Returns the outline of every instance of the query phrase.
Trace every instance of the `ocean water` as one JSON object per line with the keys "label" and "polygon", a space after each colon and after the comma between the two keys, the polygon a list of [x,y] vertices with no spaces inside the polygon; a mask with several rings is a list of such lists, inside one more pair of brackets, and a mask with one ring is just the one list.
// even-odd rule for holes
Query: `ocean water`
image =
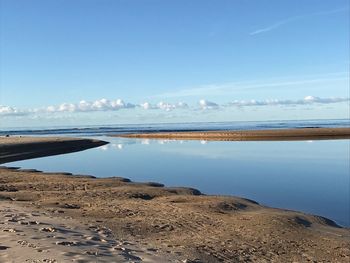
{"label": "ocean water", "polygon": [[[7,165],[53,172],[71,172],[75,174],[86,174],[101,177],[119,176],[129,178],[134,181],[150,181],[161,182],[168,186],[183,186],[194,187],[207,194],[233,195],[248,198],[269,206],[301,211],[327,217],[342,225],[350,226],[350,140],[339,140],[266,142],[184,141],[136,139],[109,137],[109,132],[102,134],[100,130],[95,133],[85,130],[79,134],[74,134],[84,137],[91,137],[109,141],[110,144],[80,152],[9,163]],[[201,129],[232,129],[233,125],[237,129],[249,129],[299,127],[346,127],[348,122],[343,123],[334,121],[323,123],[313,122],[277,123],[248,123],[202,124]],[[178,129],[198,129],[199,125],[188,124],[171,126],[146,126],[153,130],[170,130],[174,127]],[[39,134],[33,133],[35,135],[48,135],[50,131],[41,130]],[[72,134],[65,130],[64,135]],[[51,134],[62,135],[53,131]],[[108,132],[112,127],[107,127]]]}
{"label": "ocean water", "polygon": [[70,126],[54,127],[42,127],[30,128],[26,127],[12,128],[0,127],[0,136],[5,135],[62,135],[89,136],[96,136],[110,134],[116,134],[138,132],[181,131],[197,131],[220,130],[249,130],[272,129],[300,128],[335,127],[350,127],[350,119],[338,119],[336,120],[290,120],[286,121],[282,120],[278,121],[256,121],[244,122],[240,121],[234,122],[212,122],[190,123],[164,123],[142,124],[126,124],[95,126],[88,126],[74,127]]}

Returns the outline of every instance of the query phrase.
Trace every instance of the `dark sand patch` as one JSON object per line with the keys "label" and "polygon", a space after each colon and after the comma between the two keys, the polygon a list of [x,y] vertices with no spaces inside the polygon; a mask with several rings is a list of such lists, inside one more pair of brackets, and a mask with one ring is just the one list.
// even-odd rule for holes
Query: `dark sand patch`
{"label": "dark sand patch", "polygon": [[[100,146],[107,144],[107,142],[97,140],[87,139],[74,138],[50,137],[21,137],[15,136],[13,137],[0,137],[0,164],[16,161],[40,157],[55,155],[79,151]],[[41,172],[34,169],[30,172]]]}

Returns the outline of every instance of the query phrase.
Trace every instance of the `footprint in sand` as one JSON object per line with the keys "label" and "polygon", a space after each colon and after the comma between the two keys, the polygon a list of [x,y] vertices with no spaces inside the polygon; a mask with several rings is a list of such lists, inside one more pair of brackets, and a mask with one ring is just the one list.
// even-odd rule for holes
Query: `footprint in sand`
{"label": "footprint in sand", "polygon": [[17,240],[17,243],[23,246],[26,246],[32,248],[37,248],[37,246],[27,241],[23,240],[19,240],[18,242]]}
{"label": "footprint in sand", "polygon": [[0,245],[0,250],[6,250],[11,247]]}
{"label": "footprint in sand", "polygon": [[108,241],[100,237],[96,236],[86,236],[85,239],[88,240],[100,242],[107,243]]}
{"label": "footprint in sand", "polygon": [[15,215],[11,214],[5,214],[4,216],[5,218],[9,217],[13,217]]}
{"label": "footprint in sand", "polygon": [[43,260],[39,259],[28,259],[24,262],[29,263],[57,263],[57,260],[53,259],[41,259]]}
{"label": "footprint in sand", "polygon": [[50,233],[54,232],[58,232],[56,231],[58,230],[53,227],[43,227],[45,228],[40,228],[40,231],[45,232],[52,232]]}
{"label": "footprint in sand", "polygon": [[36,221],[18,221],[19,224],[24,225],[37,225],[41,223],[37,221]]}
{"label": "footprint in sand", "polygon": [[56,245],[71,246],[78,246],[79,244],[79,242],[73,241],[58,241],[57,240]]}
{"label": "footprint in sand", "polygon": [[3,229],[3,232],[7,232],[12,233],[18,232],[19,231],[13,228],[8,228],[10,229]]}
{"label": "footprint in sand", "polygon": [[97,256],[99,255],[98,251],[85,251],[84,253],[88,255]]}

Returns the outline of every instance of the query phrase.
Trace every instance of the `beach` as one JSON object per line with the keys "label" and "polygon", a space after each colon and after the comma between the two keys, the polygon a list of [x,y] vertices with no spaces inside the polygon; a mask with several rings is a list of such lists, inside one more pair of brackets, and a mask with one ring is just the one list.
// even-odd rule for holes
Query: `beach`
{"label": "beach", "polygon": [[[0,167],[0,213],[1,217],[0,232],[0,262],[63,262],[73,259],[78,262],[124,262],[129,260],[136,262],[247,262],[347,262],[350,258],[350,230],[339,226],[329,219],[300,212],[273,208],[263,206],[254,201],[238,197],[205,195],[196,189],[183,187],[171,188],[156,182],[132,182],[126,178],[117,177],[109,178],[97,178],[93,176],[71,174],[67,171],[52,173],[8,167]],[[0,149],[9,149],[0,153],[0,162],[5,163],[11,158],[16,160],[85,149],[105,144],[96,140],[65,138],[0,137]],[[349,129],[331,129],[318,134],[318,138],[348,136]],[[200,140],[205,135],[214,139],[211,132],[201,134]],[[302,138],[310,139],[310,135],[304,131]],[[312,131],[312,136],[316,136],[313,129],[305,129]],[[302,135],[296,130],[297,135],[293,139]]]}
{"label": "beach", "polygon": [[0,263],[117,263],[121,262],[228,263],[244,262],[273,263],[350,263],[350,125],[349,0],[295,1],[212,1],[136,1],[0,0]]}

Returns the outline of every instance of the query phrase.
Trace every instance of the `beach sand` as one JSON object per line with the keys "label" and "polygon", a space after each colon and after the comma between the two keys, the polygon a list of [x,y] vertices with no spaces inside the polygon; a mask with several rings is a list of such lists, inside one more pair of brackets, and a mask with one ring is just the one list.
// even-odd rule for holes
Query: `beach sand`
{"label": "beach sand", "polygon": [[199,131],[187,132],[163,132],[141,133],[114,135],[116,137],[138,138],[161,139],[188,140],[200,140],[233,141],[277,141],[300,140],[311,140],[334,139],[350,139],[350,128],[302,128],[298,129],[285,129],[263,130],[248,130],[234,131],[230,130],[224,131],[209,131],[203,132]]}
{"label": "beach sand", "polygon": [[12,202],[2,200],[0,203],[0,262],[30,262],[34,263],[43,262],[49,263],[60,262],[117,262],[138,261],[142,258],[145,262],[169,262],[169,260],[158,255],[153,251],[149,251],[146,246],[140,247],[132,243],[124,241],[123,239],[115,239],[111,232],[111,230],[92,221],[90,223],[75,219],[69,216],[52,216],[52,212],[34,208],[31,204],[26,204],[10,201]]}
{"label": "beach sand", "polygon": [[34,170],[24,170],[1,167],[0,172],[0,262],[128,262],[210,262],[350,262],[350,229],[340,227],[328,219],[299,212],[272,208],[260,205],[253,201],[237,197],[203,195],[197,190],[189,188],[169,188],[157,183],[135,183],[121,177],[97,179],[92,176],[74,175],[63,173],[46,173]]}

